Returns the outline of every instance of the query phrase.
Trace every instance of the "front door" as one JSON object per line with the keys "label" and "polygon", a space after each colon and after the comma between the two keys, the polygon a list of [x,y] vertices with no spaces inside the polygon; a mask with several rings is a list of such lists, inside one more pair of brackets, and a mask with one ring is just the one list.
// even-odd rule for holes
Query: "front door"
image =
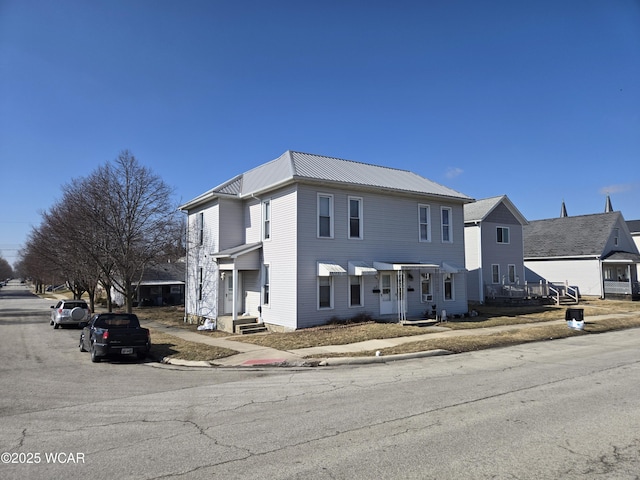
{"label": "front door", "polygon": [[[233,314],[233,306],[234,284],[234,278],[233,271],[226,271],[224,281],[224,314]],[[243,308],[238,301],[236,304],[236,306],[239,311]],[[240,278],[238,278],[237,287],[240,291]],[[236,293],[236,298],[241,298],[237,291]]]}
{"label": "front door", "polygon": [[393,279],[394,275],[390,273],[380,273],[379,279],[380,285],[379,284],[380,292],[380,314],[383,315],[396,313],[396,283]]}

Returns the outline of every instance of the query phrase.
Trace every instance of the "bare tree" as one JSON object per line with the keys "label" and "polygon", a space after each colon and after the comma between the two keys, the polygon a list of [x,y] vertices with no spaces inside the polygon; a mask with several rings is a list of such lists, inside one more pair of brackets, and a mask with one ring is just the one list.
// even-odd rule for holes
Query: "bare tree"
{"label": "bare tree", "polygon": [[88,212],[96,231],[101,233],[106,250],[106,259],[110,262],[112,269],[110,279],[115,290],[123,295],[127,311],[132,312],[134,293],[133,285],[139,282],[146,266],[164,254],[167,246],[175,243],[175,232],[178,215],[175,205],[171,203],[172,190],[162,179],[140,164],[129,151],[123,151],[116,160],[99,168],[89,178],[87,188],[84,193],[87,197],[87,203],[93,206],[93,211]]}

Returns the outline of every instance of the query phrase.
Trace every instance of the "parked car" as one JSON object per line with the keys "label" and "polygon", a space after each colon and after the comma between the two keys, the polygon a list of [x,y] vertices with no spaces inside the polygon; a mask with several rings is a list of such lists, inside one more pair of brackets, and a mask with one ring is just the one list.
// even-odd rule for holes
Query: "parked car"
{"label": "parked car", "polygon": [[84,323],[80,338],[79,347],[81,352],[90,351],[92,362],[99,362],[101,358],[111,355],[137,355],[138,359],[142,360],[148,355],[151,346],[150,331],[140,326],[138,318],[135,314],[119,313],[100,313],[92,316],[88,323]]}
{"label": "parked car", "polygon": [[52,310],[50,324],[56,329],[63,325],[73,325],[78,326],[83,322],[87,322],[90,312],[87,303],[83,300],[60,300],[56,305],[50,307]]}

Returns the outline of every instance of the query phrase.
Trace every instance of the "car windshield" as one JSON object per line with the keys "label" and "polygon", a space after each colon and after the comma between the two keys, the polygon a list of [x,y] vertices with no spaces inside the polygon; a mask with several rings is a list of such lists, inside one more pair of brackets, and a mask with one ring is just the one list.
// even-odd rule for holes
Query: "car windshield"
{"label": "car windshield", "polygon": [[130,326],[137,326],[138,322],[136,317],[131,315],[122,315],[115,314],[111,315],[102,315],[95,321],[94,326],[101,328],[127,328]]}

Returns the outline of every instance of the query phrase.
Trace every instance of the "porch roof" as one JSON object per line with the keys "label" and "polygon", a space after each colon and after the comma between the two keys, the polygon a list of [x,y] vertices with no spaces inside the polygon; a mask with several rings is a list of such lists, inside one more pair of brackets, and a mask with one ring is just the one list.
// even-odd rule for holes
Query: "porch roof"
{"label": "porch roof", "polygon": [[242,255],[249,253],[262,247],[262,242],[256,242],[258,243],[244,244],[217,252],[210,254],[215,259],[227,258],[234,259]]}
{"label": "porch roof", "polygon": [[432,269],[437,270],[440,268],[440,264],[422,262],[414,263],[406,263],[384,262],[373,262],[374,269],[386,271],[393,270],[397,271],[402,270],[425,269]]}
{"label": "porch roof", "polygon": [[640,255],[634,253],[626,252],[613,252],[604,259],[603,258],[603,263],[618,263],[631,264],[640,263]]}

